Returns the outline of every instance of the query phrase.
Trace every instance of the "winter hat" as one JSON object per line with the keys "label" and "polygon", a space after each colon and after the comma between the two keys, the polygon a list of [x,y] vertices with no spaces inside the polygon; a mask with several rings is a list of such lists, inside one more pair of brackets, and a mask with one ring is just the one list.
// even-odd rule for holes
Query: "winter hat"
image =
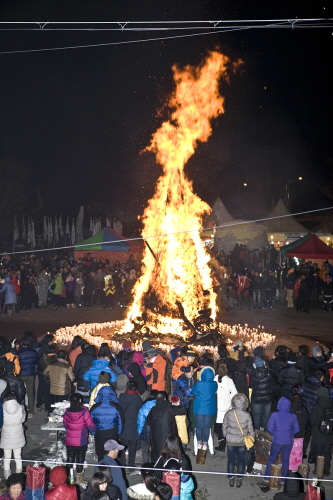
{"label": "winter hat", "polygon": [[103,371],[101,371],[98,377],[98,383],[105,384],[109,383],[110,381],[110,373]]}
{"label": "winter hat", "polygon": [[295,364],[297,361],[297,357],[295,353],[289,352],[287,359],[288,364]]}
{"label": "winter hat", "polygon": [[143,351],[147,351],[148,349],[152,347],[150,340],[145,340],[142,344],[142,349]]}
{"label": "winter hat", "polygon": [[259,346],[254,349],[253,354],[255,358],[259,358],[263,356],[263,348]]}
{"label": "winter hat", "polygon": [[180,398],[177,396],[172,396],[170,400],[173,405],[180,405]]}
{"label": "winter hat", "polygon": [[130,350],[132,346],[132,345],[131,341],[127,340],[125,340],[122,344],[122,348],[125,349],[126,349]]}
{"label": "winter hat", "polygon": [[254,363],[257,368],[263,367],[264,365],[265,364],[263,359],[259,357],[257,357],[254,359]]}
{"label": "winter hat", "polygon": [[0,380],[0,397],[1,395],[6,388],[7,386],[7,382],[5,380],[1,379]]}
{"label": "winter hat", "polygon": [[56,466],[51,470],[49,478],[51,483],[55,486],[59,486],[65,484],[67,480],[67,474],[66,469],[62,466]]}
{"label": "winter hat", "polygon": [[189,348],[185,354],[185,356],[190,357],[195,357],[196,355],[196,354],[193,349]]}
{"label": "winter hat", "polygon": [[147,359],[157,356],[157,351],[154,347],[150,347],[150,349],[149,347],[145,353],[144,352],[144,357]]}
{"label": "winter hat", "polygon": [[322,351],[322,348],[319,346],[315,346],[314,348],[313,346],[312,352],[312,356],[314,357],[316,356],[318,352]]}

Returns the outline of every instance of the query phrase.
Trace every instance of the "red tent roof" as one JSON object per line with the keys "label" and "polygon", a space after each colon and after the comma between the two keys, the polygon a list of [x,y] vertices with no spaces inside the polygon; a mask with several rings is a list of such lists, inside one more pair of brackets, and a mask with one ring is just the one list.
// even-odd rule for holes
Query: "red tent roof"
{"label": "red tent roof", "polygon": [[321,240],[313,233],[308,239],[301,241],[299,245],[294,247],[293,249],[287,252],[288,257],[296,257],[304,259],[333,259],[333,249]]}

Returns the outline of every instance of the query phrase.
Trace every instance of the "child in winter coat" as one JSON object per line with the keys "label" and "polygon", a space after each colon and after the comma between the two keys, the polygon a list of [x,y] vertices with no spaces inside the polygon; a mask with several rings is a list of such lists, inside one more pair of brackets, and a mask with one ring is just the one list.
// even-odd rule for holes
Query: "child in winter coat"
{"label": "child in winter coat", "polygon": [[110,383],[110,374],[107,372],[103,371],[99,374],[98,379],[98,383],[94,388],[91,393],[89,404],[89,408],[95,404],[95,400],[99,391],[101,388],[106,386],[110,387],[113,392],[114,392],[114,396],[116,397],[116,394],[113,388]]}
{"label": "child in winter coat", "polygon": [[144,463],[149,461],[150,432],[150,427],[147,421],[147,417],[150,411],[156,404],[156,395],[158,391],[151,390],[148,398],[140,409],[138,413],[137,424],[137,431],[141,441],[142,455]]}
{"label": "child in winter coat", "polygon": [[190,371],[189,366],[194,362],[196,354],[193,350],[189,348],[185,353],[184,355],[175,358],[172,370],[172,377],[173,381],[177,380],[182,374],[187,372]]}
{"label": "child in winter coat", "polygon": [[188,432],[187,412],[185,407],[181,403],[179,396],[172,396],[170,401],[172,406],[172,410],[174,415],[177,427],[179,437],[181,441],[183,450],[185,453],[187,445],[189,441]]}
{"label": "child in winter coat", "polygon": [[0,446],[4,451],[4,461],[3,465],[4,469],[4,475],[6,479],[10,476],[10,465],[12,454],[13,452],[16,465],[16,473],[22,473],[22,467],[21,452],[26,443],[23,426],[23,424],[26,418],[26,412],[24,406],[18,403],[16,399],[15,394],[11,392],[5,399],[3,405],[3,423],[1,435]]}
{"label": "child in winter coat", "polygon": [[[300,431],[300,427],[296,415],[290,412],[291,406],[291,401],[284,397],[281,397],[277,405],[277,411],[272,414],[268,423],[268,431],[272,436],[272,443],[270,453],[266,467],[265,475],[270,475],[271,466],[275,461],[280,451],[282,451],[282,476],[286,476],[288,471],[290,454],[293,444],[294,435]],[[270,480],[266,476],[265,481]],[[283,478],[280,482],[284,482]]]}
{"label": "child in winter coat", "polygon": [[76,483],[81,484],[83,477],[83,465],[87,449],[88,439],[89,432],[95,435],[96,427],[92,419],[88,408],[82,406],[82,399],[80,394],[77,393],[70,396],[70,407],[65,412],[63,419],[63,424],[66,430],[66,436],[67,462],[71,464],[77,462],[76,469]]}

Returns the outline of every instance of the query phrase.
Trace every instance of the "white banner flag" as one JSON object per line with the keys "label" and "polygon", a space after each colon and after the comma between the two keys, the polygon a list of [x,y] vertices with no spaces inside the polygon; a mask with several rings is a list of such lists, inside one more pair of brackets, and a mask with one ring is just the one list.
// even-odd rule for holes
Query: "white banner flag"
{"label": "white banner flag", "polygon": [[67,217],[66,225],[65,234],[66,238],[70,236],[69,222],[69,218]]}
{"label": "white banner flag", "polygon": [[18,240],[19,238],[19,229],[18,227],[16,215],[15,214],[14,223],[14,238],[13,236],[14,242]]}
{"label": "white banner flag", "polygon": [[62,220],[62,216],[60,216],[58,224],[59,236],[63,237],[64,236],[63,231]]}
{"label": "white banner flag", "polygon": [[58,228],[57,217],[55,217],[54,228],[54,240],[57,245],[58,242]]}
{"label": "white banner flag", "polygon": [[72,220],[71,238],[71,244],[74,245],[75,243],[75,232],[74,217]]}

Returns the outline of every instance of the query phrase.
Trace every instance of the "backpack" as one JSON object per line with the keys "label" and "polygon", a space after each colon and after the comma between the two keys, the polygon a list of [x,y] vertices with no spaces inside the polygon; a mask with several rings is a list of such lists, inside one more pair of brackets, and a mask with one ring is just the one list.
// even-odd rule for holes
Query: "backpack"
{"label": "backpack", "polygon": [[319,425],[319,430],[321,434],[326,435],[332,435],[333,433],[333,408],[328,408],[330,409],[325,409],[325,410],[320,420]]}

